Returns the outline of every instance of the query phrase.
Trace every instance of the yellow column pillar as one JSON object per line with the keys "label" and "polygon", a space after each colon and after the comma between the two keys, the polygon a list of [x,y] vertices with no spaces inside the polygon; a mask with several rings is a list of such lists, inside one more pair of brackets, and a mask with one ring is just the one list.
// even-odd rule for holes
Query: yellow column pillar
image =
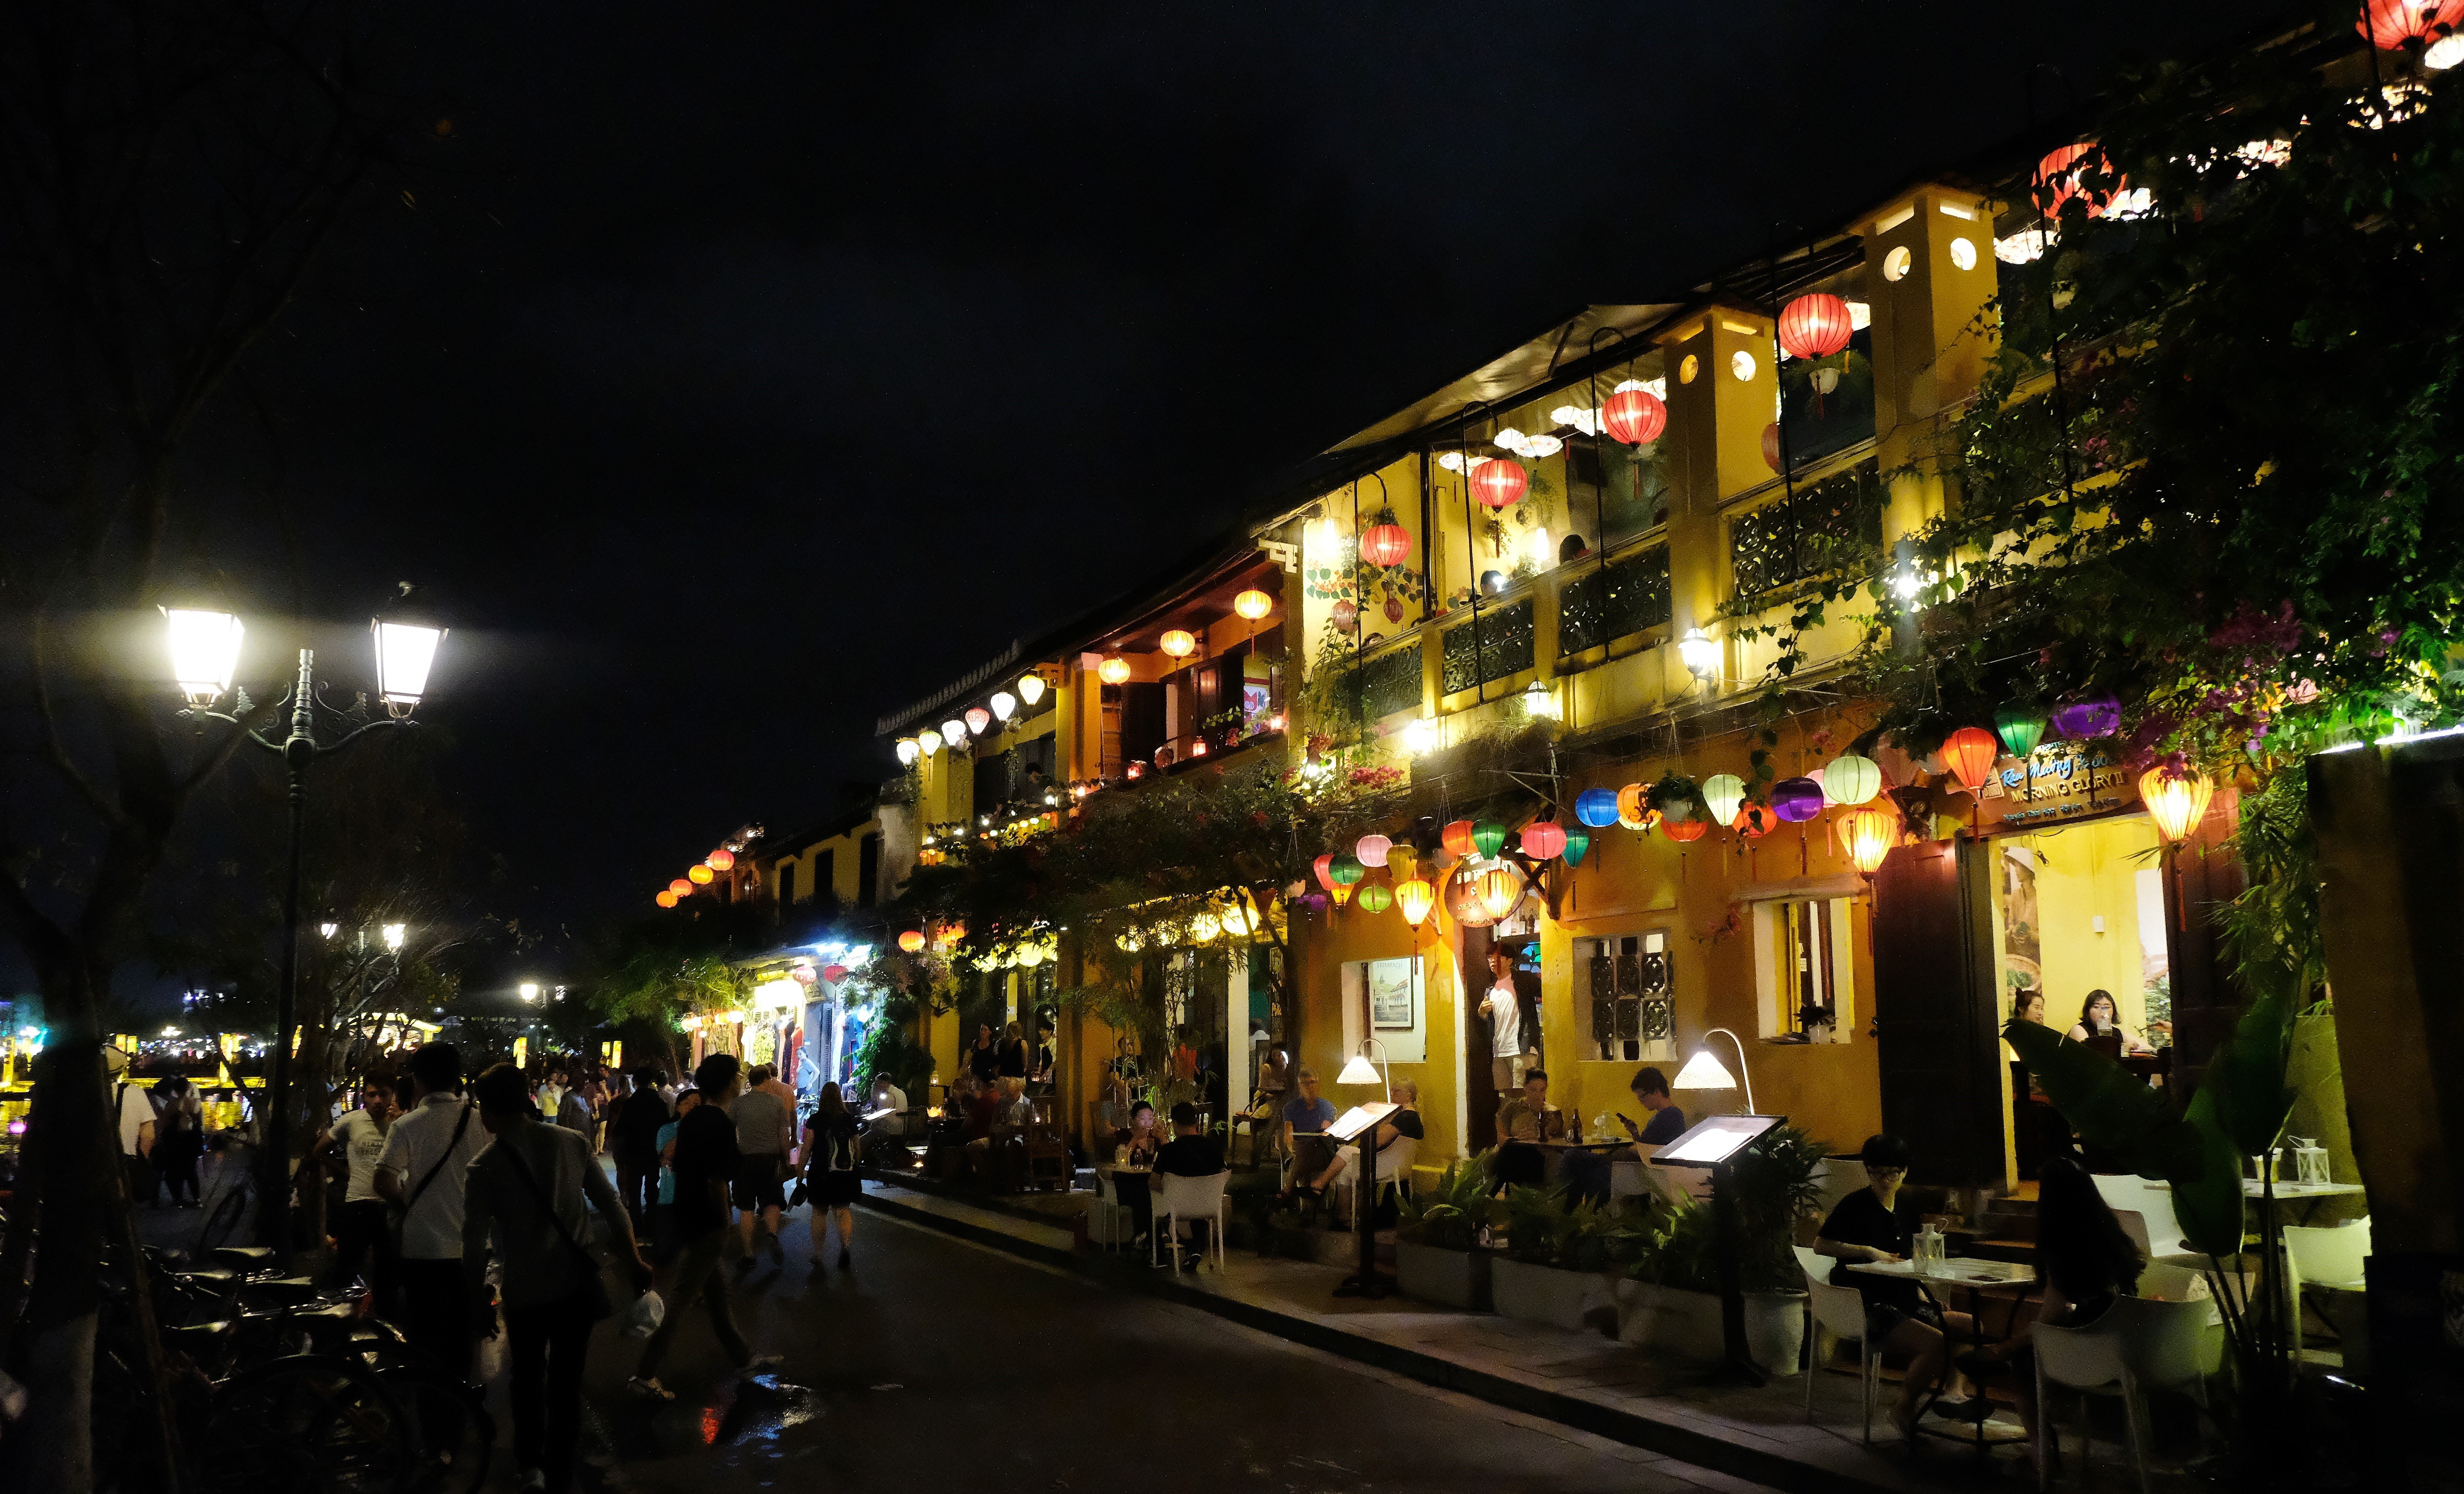
{"label": "yellow column pillar", "polygon": [[1929,185],[1913,190],[1857,226],[1867,249],[1867,292],[1872,297],[1872,341],[1878,460],[1881,471],[1895,473],[1884,530],[1886,543],[1942,515],[1948,501],[1934,439],[1951,412],[1973,393],[1996,343],[1988,307],[1997,289],[1991,207],[1974,193]]}
{"label": "yellow column pillar", "polygon": [[[1731,587],[1726,528],[1720,507],[1730,498],[1778,480],[1763,445],[1778,410],[1771,319],[1761,314],[1717,305],[1663,337],[1670,424],[1662,437],[1671,490],[1669,531],[1673,631],[1680,637],[1696,626],[1720,636],[1710,624]],[[1723,678],[1734,676],[1731,651],[1722,636]],[[1671,658],[1669,686],[1683,683],[1683,668]]]}

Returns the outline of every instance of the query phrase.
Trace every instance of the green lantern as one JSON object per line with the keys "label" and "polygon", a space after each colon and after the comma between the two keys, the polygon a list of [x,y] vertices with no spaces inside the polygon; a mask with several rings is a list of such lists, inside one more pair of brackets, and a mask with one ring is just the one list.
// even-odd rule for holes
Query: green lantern
{"label": "green lantern", "polygon": [[1570,866],[1579,866],[1592,845],[1593,837],[1591,830],[1579,824],[1567,826],[1564,848],[1562,854],[1564,861]]}
{"label": "green lantern", "polygon": [[1484,857],[1493,859],[1499,855],[1508,834],[1507,828],[1500,823],[1490,820],[1482,820],[1476,824],[1472,833],[1473,843]]}
{"label": "green lantern", "polygon": [[1382,882],[1366,884],[1360,887],[1355,894],[1357,905],[1363,911],[1372,913],[1381,913],[1393,906],[1394,894],[1389,887]]}
{"label": "green lantern", "polygon": [[1351,886],[1360,883],[1367,868],[1355,854],[1344,852],[1334,856],[1329,868],[1329,874],[1334,882],[1346,886]]}
{"label": "green lantern", "polygon": [[2046,725],[2046,717],[2041,711],[2027,705],[2013,702],[1996,710],[1994,718],[1997,735],[2012,755],[2023,758],[2030,756],[2041,740]]}

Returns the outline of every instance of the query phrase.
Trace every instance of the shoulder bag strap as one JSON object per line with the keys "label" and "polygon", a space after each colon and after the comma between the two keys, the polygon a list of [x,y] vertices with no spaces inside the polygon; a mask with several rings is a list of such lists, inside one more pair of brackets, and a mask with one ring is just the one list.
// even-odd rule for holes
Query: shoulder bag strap
{"label": "shoulder bag strap", "polygon": [[563,1222],[528,1167],[517,1147],[508,1146],[504,1149],[507,1159],[517,1172],[533,1197],[554,1226],[562,1241],[574,1254],[594,1279],[600,1263],[583,1247]]}
{"label": "shoulder bag strap", "polygon": [[406,1217],[414,1210],[417,1202],[452,1156],[466,1131],[474,1104],[467,1099],[449,1143],[438,1160],[422,1178],[404,1204],[404,1213]]}

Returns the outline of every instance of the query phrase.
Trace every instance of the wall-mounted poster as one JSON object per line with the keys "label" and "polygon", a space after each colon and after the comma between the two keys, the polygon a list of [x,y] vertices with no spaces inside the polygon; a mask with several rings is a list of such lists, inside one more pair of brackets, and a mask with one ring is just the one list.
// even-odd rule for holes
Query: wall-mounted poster
{"label": "wall-mounted poster", "polygon": [[1368,983],[1372,1024],[1374,1029],[1411,1029],[1417,1025],[1419,988],[1419,960],[1408,957],[1371,961],[1367,963]]}

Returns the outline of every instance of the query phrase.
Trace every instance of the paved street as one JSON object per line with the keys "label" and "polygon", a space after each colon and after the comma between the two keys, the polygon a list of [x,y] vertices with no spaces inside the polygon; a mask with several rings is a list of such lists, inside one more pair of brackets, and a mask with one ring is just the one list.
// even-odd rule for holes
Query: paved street
{"label": "paved street", "polygon": [[802,1217],[788,1222],[786,1267],[763,1263],[737,1288],[737,1317],[757,1350],[787,1356],[780,1373],[739,1388],[721,1366],[705,1323],[687,1324],[664,1378],[679,1398],[656,1409],[627,1397],[623,1385],[635,1346],[602,1329],[589,1386],[598,1433],[619,1457],[606,1488],[704,1494],[766,1487],[883,1489],[958,1484],[1017,1490],[1323,1491],[1408,1490],[1621,1491],[1749,1490],[1761,1486],[1440,1391],[1286,1343],[1193,1309],[1113,1291],[869,1212],[859,1213],[859,1262],[852,1276],[806,1266]]}

